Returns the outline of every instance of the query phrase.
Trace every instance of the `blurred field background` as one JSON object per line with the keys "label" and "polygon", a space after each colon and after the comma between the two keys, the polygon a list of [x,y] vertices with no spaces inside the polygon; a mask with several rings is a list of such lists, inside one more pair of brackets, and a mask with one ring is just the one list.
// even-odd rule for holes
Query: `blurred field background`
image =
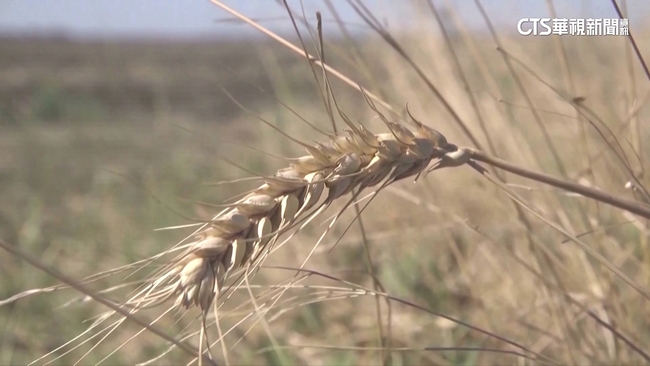
{"label": "blurred field background", "polygon": [[[302,151],[226,98],[223,89],[294,137],[307,142],[324,140],[278,101],[325,130],[330,126],[307,62],[270,40],[98,42],[40,38],[3,38],[0,45],[0,237],[71,277],[80,278],[153,255],[180,241],[188,231],[152,231],[156,228],[187,223],[179,214],[206,219],[216,210],[195,203],[199,201],[217,203],[254,186],[245,184],[210,186],[213,182],[251,175],[214,158],[224,156],[257,173],[272,174],[286,162],[226,142],[237,142],[283,156],[302,156]],[[364,233],[355,223],[332,252],[327,253],[355,216],[351,209],[305,267],[372,289],[367,259],[385,292],[506,337],[550,359],[533,361],[508,354],[467,350],[424,351],[423,347],[472,347],[521,351],[461,325],[402,304],[380,301],[383,332],[391,347],[414,349],[381,353],[375,298],[368,293],[321,289],[325,285],[349,288],[353,286],[313,277],[286,295],[287,301],[267,315],[272,338],[261,324],[246,320],[225,338],[234,364],[496,364],[642,364],[643,358],[585,312],[587,308],[645,350],[650,344],[650,308],[648,300],[597,261],[590,253],[530,214],[520,217],[506,194],[467,168],[439,170],[420,182],[402,181],[382,193],[363,214]],[[395,34],[400,44],[445,96],[483,143],[493,142],[497,156],[530,168],[632,198],[625,171],[595,130],[568,103],[520,67],[514,66],[564,166],[558,167],[525,98],[488,33],[464,29],[452,7],[446,12],[452,43],[470,87],[467,91],[434,19],[423,4],[411,9],[418,31]],[[642,183],[650,154],[647,99],[649,83],[623,37],[519,37],[512,28],[500,30],[504,48],[570,99],[577,97],[615,133]],[[510,186],[549,219],[581,239],[647,292],[650,287],[648,223],[622,211],[506,174]],[[471,144],[409,65],[370,31],[362,38],[326,38],[327,62],[402,111],[407,101],[414,115],[461,147]],[[0,364],[26,364],[85,331],[89,319],[106,309],[91,302],[67,303],[80,295],[68,290],[32,296],[0,307]],[[0,300],[24,291],[56,284],[56,280],[5,253],[0,256]],[[311,224],[267,261],[267,265],[298,267],[326,225]],[[105,361],[109,364],[132,364],[152,358],[169,348],[162,340],[146,332]],[[95,340],[53,362],[64,365],[75,363],[95,342],[100,344],[81,363],[95,364],[140,329],[126,324],[100,343]],[[332,78],[334,90],[343,110],[378,133],[385,131],[359,93]],[[294,276],[294,271],[264,269],[255,278],[256,285],[271,286]],[[643,55],[650,59],[649,29],[630,24]],[[188,319],[172,316],[160,326],[171,334],[180,334]],[[226,315],[221,325],[228,329],[254,310],[250,307]],[[187,363],[187,355],[173,350],[161,364]],[[96,291],[125,280],[120,274],[91,285]],[[467,92],[472,93],[490,137],[484,136]],[[367,236],[369,253],[362,244],[362,235]]]}

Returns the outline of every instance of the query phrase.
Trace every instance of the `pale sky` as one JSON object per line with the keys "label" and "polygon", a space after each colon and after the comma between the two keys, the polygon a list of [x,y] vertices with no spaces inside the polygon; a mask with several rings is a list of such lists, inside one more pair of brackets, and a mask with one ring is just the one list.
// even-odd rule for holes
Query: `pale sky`
{"label": "pale sky", "polygon": [[[27,34],[46,35],[56,33],[72,37],[89,38],[140,38],[144,37],[179,38],[249,36],[259,34],[248,26],[232,22],[217,21],[231,16],[206,0],[0,0],[0,36]],[[544,17],[549,15],[546,0],[482,0],[495,24],[514,29],[518,20],[523,17]],[[224,0],[228,5],[250,17],[265,20],[262,24],[276,31],[291,32],[291,25],[286,19],[286,11],[273,0]],[[554,0],[559,17],[594,17],[616,17],[610,0]],[[365,4],[377,14],[383,14],[392,27],[407,26],[412,16],[404,10],[404,0],[364,0]],[[446,2],[452,4],[463,17],[470,28],[479,29],[483,27],[472,0],[434,0],[440,10]],[[641,25],[650,15],[650,0],[627,0],[630,17],[630,30],[634,32],[635,24]],[[331,0],[339,10],[344,19],[352,24],[362,23],[344,0]],[[304,0],[307,14],[311,16],[319,9],[326,19],[332,19],[324,2],[315,0]],[[299,8],[300,2],[292,0],[293,7]],[[351,29],[364,29],[353,25]]]}

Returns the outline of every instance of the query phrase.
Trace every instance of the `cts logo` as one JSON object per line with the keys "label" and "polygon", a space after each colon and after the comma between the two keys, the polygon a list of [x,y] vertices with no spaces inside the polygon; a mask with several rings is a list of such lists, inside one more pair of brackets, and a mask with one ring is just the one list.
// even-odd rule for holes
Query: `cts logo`
{"label": "cts logo", "polygon": [[[552,34],[552,29],[550,25],[551,21],[551,18],[522,18],[517,25],[517,29],[520,34],[526,36],[531,35],[537,35],[546,36]],[[529,24],[532,23],[532,26],[525,26],[525,24]],[[540,27],[544,29],[540,32]]]}

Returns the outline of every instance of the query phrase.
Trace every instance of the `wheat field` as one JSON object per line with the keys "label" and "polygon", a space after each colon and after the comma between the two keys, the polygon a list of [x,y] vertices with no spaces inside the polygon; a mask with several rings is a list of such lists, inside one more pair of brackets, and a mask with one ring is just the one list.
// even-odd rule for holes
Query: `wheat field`
{"label": "wheat field", "polygon": [[[638,55],[628,37],[523,37],[497,24],[494,33],[469,28],[461,13],[444,2],[411,1],[398,12],[373,13],[360,1],[351,1],[363,24],[338,23],[336,8],[326,0],[317,6],[324,16],[322,38],[315,14],[303,19],[299,2],[289,2],[286,22],[295,22],[297,30],[292,36],[270,34],[263,21],[250,20],[214,0],[215,12],[262,29],[260,40],[175,42],[79,42],[62,39],[3,39],[0,46],[0,239],[5,252],[0,258],[0,364],[188,364],[431,365],[645,364],[650,362],[650,269],[648,163],[650,134],[647,102],[650,80],[643,67],[650,54],[647,28],[631,25]],[[475,9],[486,23],[495,18],[494,9],[477,0]],[[406,14],[412,17],[412,27],[400,32],[389,25]]]}

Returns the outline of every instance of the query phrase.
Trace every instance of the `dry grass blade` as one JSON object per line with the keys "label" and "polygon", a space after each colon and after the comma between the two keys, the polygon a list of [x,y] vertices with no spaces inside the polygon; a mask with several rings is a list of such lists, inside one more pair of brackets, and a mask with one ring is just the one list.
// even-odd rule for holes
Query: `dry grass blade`
{"label": "dry grass blade", "polygon": [[[627,35],[638,59],[641,65],[648,80],[650,80],[650,69],[646,63],[643,57],[631,32]],[[615,9],[618,15],[621,19],[626,18],[621,11],[617,1],[615,0],[610,0]]]}
{"label": "dry grass blade", "polygon": [[[210,0],[210,2],[219,7],[263,33],[267,35],[276,41],[302,56],[305,56],[304,51],[298,47],[297,47],[278,35],[257,23],[218,0]],[[361,90],[356,82],[328,65],[325,64],[311,55],[306,55],[309,59],[312,62],[338,78],[350,86],[360,91]],[[386,108],[393,111],[392,106],[381,99],[377,96],[371,93],[368,93],[372,99]]]}
{"label": "dry grass blade", "polygon": [[[531,354],[541,361],[544,361],[550,363],[556,363],[551,359],[533,351],[517,342],[504,337],[450,316],[434,311],[404,299],[383,293],[378,293],[368,288],[346,281],[335,276],[303,268],[298,271],[311,275],[325,278],[330,280],[348,285],[358,290],[361,290],[367,293],[386,298],[387,300],[407,306],[429,314],[437,316],[458,324],[472,330],[494,338],[518,349]],[[295,268],[277,267],[277,268],[289,270],[295,270]]]}

